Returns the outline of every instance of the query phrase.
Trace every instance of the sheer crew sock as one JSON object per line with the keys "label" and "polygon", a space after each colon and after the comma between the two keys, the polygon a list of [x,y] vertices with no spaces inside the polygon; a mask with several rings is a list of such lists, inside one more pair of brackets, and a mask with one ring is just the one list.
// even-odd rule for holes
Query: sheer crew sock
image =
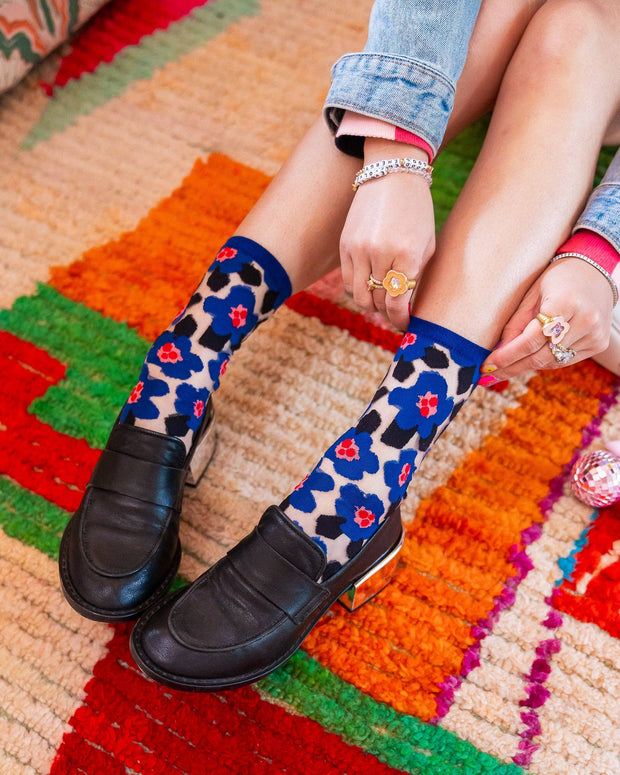
{"label": "sheer crew sock", "polygon": [[120,421],[180,438],[189,451],[194,434],[199,427],[208,398],[217,387],[232,354],[257,326],[266,321],[291,293],[291,283],[285,270],[273,255],[259,244],[248,238],[234,236],[221,249],[185,308],[156,340],[147,354],[138,381],[121,412]]}
{"label": "sheer crew sock", "polygon": [[402,499],[414,472],[435,441],[459,411],[473,390],[479,377],[480,366],[488,354],[487,350],[439,325],[417,318],[412,318],[392,364],[368,407],[355,426],[346,431],[327,451],[313,470],[282,503],[285,513],[326,552],[328,564],[323,578],[328,578],[357,553],[376,530],[391,507]]}

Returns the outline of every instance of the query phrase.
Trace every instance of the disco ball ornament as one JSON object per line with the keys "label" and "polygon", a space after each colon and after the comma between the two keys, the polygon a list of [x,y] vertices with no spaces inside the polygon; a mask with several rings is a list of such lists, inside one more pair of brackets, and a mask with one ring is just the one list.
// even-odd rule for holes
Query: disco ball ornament
{"label": "disco ball ornament", "polygon": [[608,506],[620,500],[620,458],[606,450],[598,450],[587,453],[579,458],[573,466],[571,474],[571,484],[574,494],[581,500],[587,504],[596,507]]}

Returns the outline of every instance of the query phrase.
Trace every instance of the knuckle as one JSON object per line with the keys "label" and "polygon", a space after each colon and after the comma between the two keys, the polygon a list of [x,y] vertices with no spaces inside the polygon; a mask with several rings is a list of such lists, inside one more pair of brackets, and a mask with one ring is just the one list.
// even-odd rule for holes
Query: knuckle
{"label": "knuckle", "polygon": [[359,286],[353,288],[353,297],[355,302],[360,308],[365,309],[370,309],[373,305],[373,301],[370,295],[367,291],[363,291]]}
{"label": "knuckle", "polygon": [[582,313],[582,320],[583,324],[586,328],[590,330],[597,329],[601,326],[602,322],[602,316],[599,310],[593,308],[588,310],[587,310]]}
{"label": "knuckle", "polygon": [[599,332],[594,338],[592,345],[594,352],[593,354],[597,354],[603,352],[608,348],[610,340],[610,332]]}
{"label": "knuckle", "polygon": [[546,353],[536,352],[531,357],[531,365],[533,369],[538,370],[550,368],[555,365],[555,361],[552,359],[550,360]]}

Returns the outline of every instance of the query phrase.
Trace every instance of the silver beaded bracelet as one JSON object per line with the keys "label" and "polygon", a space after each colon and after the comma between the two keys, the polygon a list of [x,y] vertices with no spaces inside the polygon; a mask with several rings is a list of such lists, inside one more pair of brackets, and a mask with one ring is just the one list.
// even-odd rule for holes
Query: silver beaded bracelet
{"label": "silver beaded bracelet", "polygon": [[394,158],[396,159],[383,160],[370,163],[357,172],[353,185],[353,190],[356,191],[360,185],[373,179],[380,178],[392,173],[401,172],[406,172],[416,174],[425,178],[429,186],[432,184],[432,177],[433,167],[426,162],[413,158]]}
{"label": "silver beaded bracelet", "polygon": [[607,280],[611,287],[613,295],[613,307],[618,302],[619,296],[618,288],[611,275],[594,261],[588,257],[582,254],[573,252],[568,252],[564,253],[561,253],[555,256],[550,260],[550,264],[561,259],[570,257],[579,259],[584,261],[598,270]]}

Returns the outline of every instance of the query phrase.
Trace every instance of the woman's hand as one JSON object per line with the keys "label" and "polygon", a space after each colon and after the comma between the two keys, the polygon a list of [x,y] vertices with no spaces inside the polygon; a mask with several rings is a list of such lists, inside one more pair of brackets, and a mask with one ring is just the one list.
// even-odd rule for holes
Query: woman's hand
{"label": "woman's hand", "polygon": [[[435,250],[435,231],[433,205],[427,181],[421,175],[399,172],[364,183],[356,192],[340,240],[341,265],[345,289],[352,294],[357,304],[365,311],[382,311],[396,328],[403,330],[408,327],[410,316],[409,308],[413,290],[396,297],[389,296],[384,289],[369,290],[367,286],[370,275],[381,282],[390,269],[404,273],[408,279],[418,279],[425,264]],[[365,143],[365,164],[382,159],[413,157],[427,160],[427,155],[416,147],[390,141],[368,138]]]}
{"label": "woman's hand", "polygon": [[528,370],[558,368],[564,365],[556,359],[549,345],[549,339],[543,334],[542,325],[536,317],[540,312],[548,317],[561,316],[570,326],[559,342],[560,347],[574,351],[575,355],[567,362],[576,363],[605,350],[608,346],[611,328],[613,296],[611,288],[606,278],[595,268],[580,259],[565,258],[551,264],[536,280],[525,295],[519,307],[505,326],[500,343],[483,364],[483,371],[499,380],[518,375]]}

